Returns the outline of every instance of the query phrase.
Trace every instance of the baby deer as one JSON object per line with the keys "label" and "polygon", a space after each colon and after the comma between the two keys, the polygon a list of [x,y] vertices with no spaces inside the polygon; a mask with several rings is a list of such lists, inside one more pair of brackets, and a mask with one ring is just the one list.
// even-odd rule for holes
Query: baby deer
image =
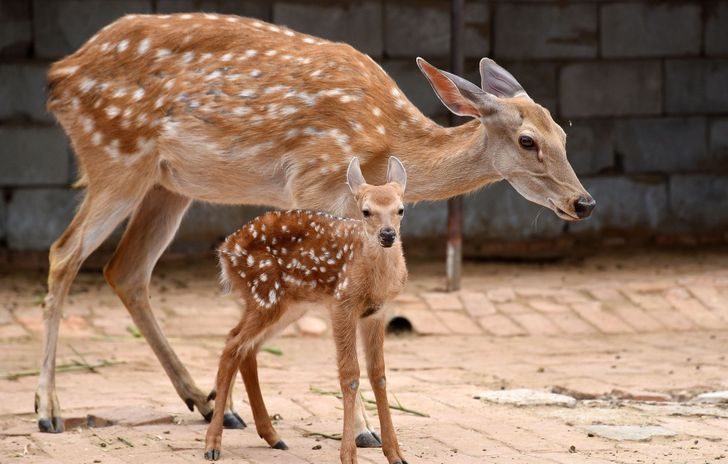
{"label": "baby deer", "polygon": [[219,250],[223,283],[245,300],[246,308],[240,322],[229,334],[219,365],[214,413],[207,431],[205,459],[218,460],[220,453],[225,403],[236,369],[240,369],[248,395],[258,433],[272,448],[287,449],[272,425],[262,397],[258,381],[256,355],[263,342],[278,331],[302,316],[305,309],[297,302],[328,302],[336,346],[339,375],[344,404],[344,422],[340,455],[342,463],[356,463],[354,416],[360,375],[356,349],[356,331],[359,324],[366,355],[368,376],[375,395],[381,430],[383,451],[390,464],[405,464],[392,424],[387,397],[383,350],[384,327],[381,306],[397,295],[405,285],[407,272],[399,235],[406,181],[406,170],[397,158],[389,157],[387,183],[380,186],[367,185],[355,157],[348,166],[347,181],[362,217],[358,219],[345,219],[318,212],[302,211],[271,212],[255,219],[227,238]]}

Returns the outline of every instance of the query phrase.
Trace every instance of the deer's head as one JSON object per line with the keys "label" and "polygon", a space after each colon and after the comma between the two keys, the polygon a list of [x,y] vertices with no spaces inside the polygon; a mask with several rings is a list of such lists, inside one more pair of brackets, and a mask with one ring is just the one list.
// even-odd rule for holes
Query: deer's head
{"label": "deer's head", "polygon": [[[565,220],[573,221],[589,217],[596,203],[579,181],[567,159],[566,152],[566,134],[546,109],[534,102],[511,74],[492,60],[484,57],[480,62],[481,88],[462,78],[434,67],[419,57],[417,63],[443,104],[455,114],[479,119],[484,127],[487,139],[483,146],[484,163],[489,163],[489,171],[494,170],[528,200],[553,210],[557,216]],[[490,156],[485,159],[486,149]]]}
{"label": "deer's head", "polygon": [[389,157],[386,184],[377,186],[367,184],[361,171],[359,160],[355,157],[350,162],[347,173],[347,182],[354,196],[364,224],[367,237],[385,248],[390,248],[399,236],[400,224],[404,212],[403,205],[403,197],[406,185],[406,171],[401,162],[395,157]]}

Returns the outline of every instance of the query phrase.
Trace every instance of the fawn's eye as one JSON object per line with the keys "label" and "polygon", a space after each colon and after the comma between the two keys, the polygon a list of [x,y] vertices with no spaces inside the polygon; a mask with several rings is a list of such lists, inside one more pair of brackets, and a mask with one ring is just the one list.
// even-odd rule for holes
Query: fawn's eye
{"label": "fawn's eye", "polygon": [[397,213],[399,216],[403,216],[404,213],[404,209],[403,208],[399,208],[397,212]]}
{"label": "fawn's eye", "polygon": [[531,137],[527,135],[520,135],[518,141],[521,147],[528,150],[532,150],[536,148],[536,144],[532,137]]}
{"label": "fawn's eye", "polygon": [[367,218],[371,216],[371,214],[370,210],[366,209],[365,209],[361,211],[363,212],[362,213],[365,218]]}

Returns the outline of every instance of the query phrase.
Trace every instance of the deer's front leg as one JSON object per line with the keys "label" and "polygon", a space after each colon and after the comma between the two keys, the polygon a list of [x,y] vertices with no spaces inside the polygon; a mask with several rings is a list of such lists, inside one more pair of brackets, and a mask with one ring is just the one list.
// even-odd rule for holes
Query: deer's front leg
{"label": "deer's front leg", "polygon": [[356,320],[353,315],[353,311],[341,308],[335,308],[332,319],[333,333],[337,354],[337,360],[340,384],[343,397],[344,411],[344,419],[340,454],[341,464],[352,464],[357,463],[354,420],[355,404],[358,396],[360,375],[356,349]]}
{"label": "deer's front leg", "polygon": [[385,330],[384,321],[378,317],[368,317],[361,320],[362,340],[366,357],[368,377],[375,395],[377,409],[379,417],[383,451],[390,464],[407,464],[401,452],[392,422],[386,388],[386,381],[383,348]]}

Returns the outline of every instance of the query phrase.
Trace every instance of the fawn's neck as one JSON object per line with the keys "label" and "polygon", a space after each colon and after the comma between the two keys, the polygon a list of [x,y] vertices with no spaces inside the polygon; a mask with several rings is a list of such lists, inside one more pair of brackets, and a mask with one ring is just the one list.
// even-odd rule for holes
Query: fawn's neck
{"label": "fawn's neck", "polygon": [[392,152],[402,160],[407,168],[408,178],[406,197],[407,202],[426,200],[441,200],[472,191],[503,178],[493,166],[488,146],[486,132],[479,120],[474,120],[465,124],[445,129],[431,121],[413,130],[398,134],[392,144]]}

